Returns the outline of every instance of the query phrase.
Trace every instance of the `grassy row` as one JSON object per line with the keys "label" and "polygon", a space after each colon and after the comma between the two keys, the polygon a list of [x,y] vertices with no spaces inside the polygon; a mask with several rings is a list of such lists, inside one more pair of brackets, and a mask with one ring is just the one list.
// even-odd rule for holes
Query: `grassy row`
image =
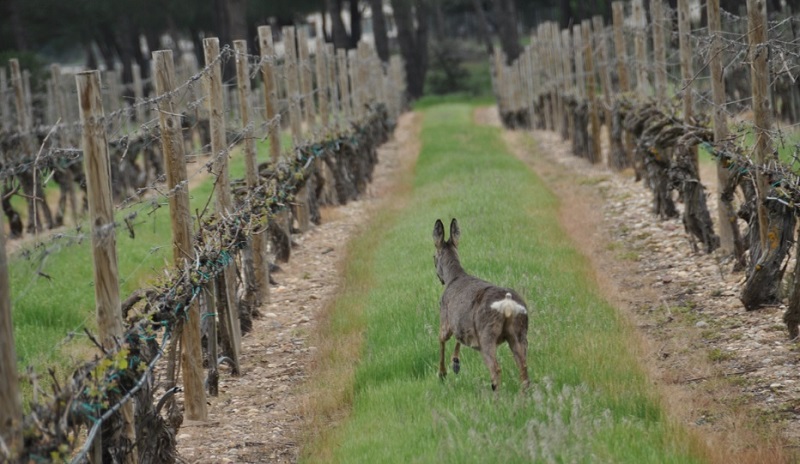
{"label": "grassy row", "polygon": [[[311,413],[341,424],[334,428],[318,427],[303,459],[308,462],[631,462],[683,463],[702,462],[702,451],[682,428],[671,425],[638,364],[630,326],[597,294],[587,261],[577,252],[557,223],[558,201],[526,167],[507,152],[496,128],[476,126],[471,121],[471,106],[453,103],[426,107],[421,149],[408,206],[396,215],[383,214],[364,235],[353,243],[340,301],[333,307],[324,335],[343,338],[326,341],[328,351],[322,355]],[[451,372],[442,383],[436,376],[438,352],[438,299],[442,289],[433,269],[432,227],[436,217],[448,222],[454,215],[461,222],[461,258],[467,270],[492,281],[518,289],[530,307],[529,364],[533,385],[522,393],[510,351],[504,346],[499,351],[503,382],[499,394],[491,393],[489,375],[477,351],[462,350],[462,369],[458,377]]]}

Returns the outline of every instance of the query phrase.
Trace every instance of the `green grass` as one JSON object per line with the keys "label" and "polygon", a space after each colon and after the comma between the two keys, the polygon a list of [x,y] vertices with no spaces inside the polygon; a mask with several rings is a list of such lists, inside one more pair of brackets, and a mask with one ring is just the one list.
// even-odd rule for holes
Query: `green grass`
{"label": "green grass", "polygon": [[[791,166],[794,161],[794,156],[800,156],[800,131],[796,130],[787,130],[785,129],[781,131],[781,137],[773,139],[773,147],[776,150],[781,161]],[[737,135],[736,142],[740,149],[746,154],[750,154],[755,143],[755,139],[753,133],[753,126],[749,123],[743,123],[739,124],[730,124],[730,134]],[[698,150],[700,162],[715,163],[716,159],[701,145]],[[793,168],[797,171],[800,167],[796,166]]]}
{"label": "green grass", "polygon": [[[470,105],[452,103],[425,107],[422,145],[408,207],[390,220],[382,219],[353,244],[342,297],[330,317],[336,329],[322,329],[333,335],[359,332],[360,359],[334,352],[324,359],[329,371],[353,365],[354,378],[338,396],[330,381],[318,386],[321,396],[338,397],[350,414],[338,427],[327,430],[306,448],[304,462],[458,463],[567,462],[701,463],[700,452],[686,431],[671,425],[637,361],[631,327],[598,295],[586,259],[578,253],[558,225],[558,201],[524,165],[509,154],[499,136],[499,129],[473,125]],[[450,372],[443,382],[437,378],[440,285],[433,269],[432,227],[438,217],[449,223],[451,216],[459,218],[461,229],[460,255],[466,270],[489,280],[516,288],[528,301],[530,320],[528,363],[533,385],[522,393],[517,371],[506,345],[498,351],[503,372],[500,393],[491,393],[489,375],[478,352],[466,348],[462,353],[462,372],[457,376]],[[344,345],[352,352],[351,343],[330,341],[331,346]]]}

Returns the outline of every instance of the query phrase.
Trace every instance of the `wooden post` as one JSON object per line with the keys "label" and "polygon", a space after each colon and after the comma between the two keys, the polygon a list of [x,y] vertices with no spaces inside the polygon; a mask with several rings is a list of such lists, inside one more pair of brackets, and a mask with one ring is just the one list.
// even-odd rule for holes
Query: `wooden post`
{"label": "wooden post", "polygon": [[[247,63],[247,43],[243,40],[235,40],[237,79],[241,120],[244,132],[245,149],[246,181],[249,192],[255,192],[260,185],[258,171],[254,135],[250,115],[251,111],[249,98],[251,89]],[[269,272],[266,254],[266,245],[264,232],[253,232],[252,240],[254,276],[255,280],[254,284],[256,291],[256,305],[260,305],[269,301]]]}
{"label": "wooden post", "polygon": [[[203,40],[205,63],[210,69],[204,74],[207,108],[209,115],[211,150],[213,161],[213,170],[216,177],[215,200],[215,211],[220,220],[233,213],[233,204],[230,184],[228,163],[229,153],[226,138],[221,63],[217,58],[220,54],[218,38],[207,38]],[[233,266],[227,264],[218,278],[217,304],[221,333],[221,341],[224,349],[234,364],[233,371],[236,376],[239,372],[239,356],[241,348],[241,334],[236,297],[236,279]]]}
{"label": "wooden post", "polygon": [[295,147],[300,146],[302,142],[302,137],[301,114],[299,103],[299,86],[298,88],[299,76],[297,66],[297,51],[295,37],[295,28],[286,26],[282,28],[285,54],[285,63],[284,76],[287,89],[289,104],[289,114],[293,143]]}
{"label": "wooden post", "polygon": [[335,115],[336,127],[338,128],[341,121],[341,105],[339,95],[340,95],[337,83],[336,62],[336,52],[333,44],[325,44],[327,60],[327,74],[328,86],[330,90],[330,106],[331,110]]}
{"label": "wooden post", "polygon": [[[561,42],[560,46],[561,54],[561,65],[564,77],[563,88],[564,97],[561,99],[565,99],[575,93],[575,76],[573,70],[572,43],[570,29],[566,28],[561,31]],[[567,137],[563,140],[570,140],[574,132],[574,120],[569,113],[567,104],[565,102],[564,109],[567,126],[566,131]]]}
{"label": "wooden post", "polygon": [[265,115],[268,125],[268,134],[270,141],[270,148],[271,160],[273,164],[277,164],[280,156],[280,121],[276,119],[279,115],[277,108],[277,83],[274,71],[275,55],[272,34],[270,26],[259,26],[258,30],[261,59],[261,69],[265,98]]}
{"label": "wooden post", "polygon": [[576,93],[579,100],[586,98],[586,83],[585,66],[584,53],[585,49],[583,45],[581,25],[577,24],[573,26],[572,32],[575,57]]}
{"label": "wooden post", "polygon": [[29,124],[33,127],[34,122],[33,111],[33,103],[31,85],[31,75],[30,71],[26,69],[22,72],[23,79],[22,79],[24,94],[24,107],[27,113],[26,115]]}
{"label": "wooden post", "polygon": [[23,448],[22,421],[23,417],[16,358],[11,310],[10,283],[5,243],[4,215],[0,215],[0,437],[6,444],[10,452],[10,461],[15,463],[15,458]]}
{"label": "wooden post", "polygon": [[328,72],[328,67],[326,49],[324,41],[321,37],[317,37],[316,44],[315,70],[317,81],[319,106],[320,114],[320,125],[324,132],[327,128],[329,123],[329,100],[328,93],[329,89]]}
{"label": "wooden post", "polygon": [[591,20],[587,19],[581,22],[584,50],[585,66],[587,77],[587,93],[586,97],[589,103],[590,117],[591,149],[589,162],[596,163],[602,161],[600,123],[598,103],[596,96],[595,72],[592,45],[592,33]]}
{"label": "wooden post", "polygon": [[653,43],[654,61],[655,93],[658,104],[667,104],[667,92],[668,88],[666,64],[665,33],[665,24],[668,24],[668,20],[665,16],[663,2],[663,0],[651,0],[651,20],[653,27]]}
{"label": "wooden post", "polygon": [[345,121],[345,127],[349,126],[349,120],[352,115],[352,105],[350,96],[349,81],[348,63],[346,51],[341,49],[336,50],[337,54],[339,89],[340,100],[343,117]]}
{"label": "wooden post", "polygon": [[23,134],[28,134],[31,129],[31,122],[28,117],[28,111],[25,104],[25,93],[23,80],[19,62],[16,58],[15,58],[9,60],[11,72],[11,82],[14,89],[17,124],[17,130]]}
{"label": "wooden post", "polygon": [[[609,142],[611,141],[612,135],[612,126],[611,122],[612,118],[611,83],[611,74],[609,62],[608,43],[605,32],[603,17],[599,15],[593,17],[593,24],[598,53],[598,68],[603,95],[602,104],[605,116],[605,125]],[[609,155],[607,161],[612,160]]]}
{"label": "wooden post", "polygon": [[612,3],[614,37],[616,60],[619,88],[619,93],[625,93],[630,91],[630,83],[627,65],[627,50],[623,28],[624,26],[624,3],[620,1],[616,1]]}
{"label": "wooden post", "polygon": [[361,100],[362,92],[362,84],[359,80],[359,69],[360,65],[357,54],[357,50],[352,49],[347,51],[348,70],[350,86],[350,93],[352,109],[352,116],[356,121],[360,121],[362,117],[363,103]]}
{"label": "wooden post", "polygon": [[134,63],[132,66],[133,86],[134,96],[134,104],[136,119],[137,123],[141,125],[145,122],[146,115],[145,114],[145,109],[143,104],[144,96],[144,90],[141,75],[141,70],[139,65]]}
{"label": "wooden post", "polygon": [[[726,103],[725,86],[722,62],[722,55],[723,47],[721,33],[720,0],[708,0],[707,4],[709,33],[711,37],[710,62],[710,74],[714,112],[713,116],[714,140],[716,145],[722,144],[728,137],[727,120],[724,107]],[[731,253],[736,251],[734,238],[738,233],[738,229],[734,230],[737,220],[737,216],[730,203],[723,198],[723,191],[729,180],[728,164],[719,157],[717,164],[718,196],[719,194],[718,211],[719,234],[721,248],[724,253]]]}
{"label": "wooden post", "polygon": [[298,63],[303,106],[303,118],[308,126],[308,130],[312,130],[315,122],[315,114],[316,112],[313,89],[313,71],[311,65],[308,41],[309,39],[307,26],[303,26],[297,30],[298,48],[299,58]]}
{"label": "wooden post", "polygon": [[[56,106],[56,116],[64,128],[67,128],[68,118],[68,109],[63,87],[61,70],[59,64],[51,64],[51,74],[53,85],[54,98]],[[62,173],[67,189],[67,198],[71,212],[72,221],[74,225],[78,225],[78,218],[79,214],[77,200],[74,185],[74,177],[71,169],[65,169]],[[72,145],[72,139],[67,129],[60,132],[58,143],[65,145]]]}
{"label": "wooden post", "polygon": [[[95,70],[76,74],[76,80],[80,109],[80,118],[82,126],[82,144],[90,220],[92,229],[91,233],[96,314],[99,333],[99,340],[104,349],[113,353],[123,342],[124,329],[120,300],[114,212],[114,204],[111,186],[111,170],[105,126],[106,122],[102,102],[100,87],[100,73]],[[121,407],[120,414],[123,426],[121,430],[108,426],[116,435],[127,443],[122,462],[131,463],[139,462],[135,449],[136,438],[133,403],[129,401]]]}
{"label": "wooden post", "polygon": [[[286,64],[285,71],[285,79],[289,96],[289,114],[291,126],[293,143],[294,148],[298,147],[303,143],[302,136],[301,114],[299,104],[299,87],[298,89],[299,76],[297,64],[297,49],[295,43],[295,29],[292,27],[284,27],[283,32]],[[307,231],[310,227],[310,218],[308,204],[308,196],[309,192],[306,185],[296,193],[294,208],[299,230],[303,232]]]}
{"label": "wooden post", "polygon": [[[162,142],[162,147],[166,168],[167,186],[172,194],[168,196],[173,236],[173,258],[176,269],[182,270],[195,261],[195,254],[192,244],[191,226],[192,222],[189,203],[186,163],[179,110],[174,98],[171,93],[175,87],[175,77],[172,50],[153,51],[155,87],[158,98],[158,108]],[[202,354],[200,328],[201,320],[197,303],[193,302],[187,310],[188,318],[181,333],[186,415],[189,420],[207,421],[207,409],[203,383]]]}
{"label": "wooden post", "polygon": [[[689,124],[693,114],[692,82],[693,78],[691,32],[689,0],[678,0],[678,22],[681,76],[681,87],[683,94],[683,115],[685,123]],[[694,162],[697,168],[697,158]]]}
{"label": "wooden post", "polygon": [[8,82],[5,68],[0,68],[0,117],[3,119],[0,122],[0,130],[8,130],[10,127],[10,110],[8,98]]}
{"label": "wooden post", "polygon": [[637,84],[636,88],[640,96],[649,96],[651,92],[651,88],[648,78],[648,66],[646,42],[646,21],[645,12],[643,7],[642,0],[633,0],[633,14],[635,27],[634,42],[635,46],[636,66]]}
{"label": "wooden post", "polygon": [[[768,157],[772,157],[772,142],[770,134],[771,124],[771,111],[768,90],[769,79],[768,72],[768,55],[766,21],[766,6],[764,0],[747,0],[749,54],[751,66],[752,107],[754,114],[754,125],[753,129],[755,140],[754,152],[757,165],[762,166],[766,164]],[[764,205],[768,187],[768,181],[762,170],[756,170],[757,204],[761,250],[764,255],[768,247],[768,221],[766,209]]]}

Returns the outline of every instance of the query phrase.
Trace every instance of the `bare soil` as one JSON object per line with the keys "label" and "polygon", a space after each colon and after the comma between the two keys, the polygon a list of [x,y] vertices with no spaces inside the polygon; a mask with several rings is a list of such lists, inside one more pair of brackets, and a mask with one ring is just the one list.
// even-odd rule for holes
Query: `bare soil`
{"label": "bare soil", "polygon": [[259,462],[292,463],[298,460],[300,445],[308,419],[304,412],[307,394],[304,384],[311,372],[316,347],[309,344],[321,314],[334,297],[338,289],[341,265],[348,241],[356,236],[374,212],[390,199],[401,172],[412,167],[418,153],[419,114],[407,113],[400,117],[392,140],[379,149],[379,163],[366,193],[359,201],[322,209],[322,224],[302,235],[292,236],[296,243],[289,262],[281,265],[281,271],[272,274],[278,285],[271,288],[270,303],[259,309],[263,316],[254,321],[254,330],[243,338],[240,362],[242,376],[235,377],[222,373],[220,380],[220,396],[215,398],[209,397],[209,422],[184,422],[177,436],[178,450],[184,460],[191,463],[255,463]]}

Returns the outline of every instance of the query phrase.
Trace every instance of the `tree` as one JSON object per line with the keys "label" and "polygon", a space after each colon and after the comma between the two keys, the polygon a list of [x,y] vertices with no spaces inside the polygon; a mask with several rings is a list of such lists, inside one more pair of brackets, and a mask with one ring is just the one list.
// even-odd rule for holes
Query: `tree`
{"label": "tree", "polygon": [[372,13],[372,20],[376,51],[382,62],[387,63],[389,60],[389,44],[385,16],[383,10],[383,0],[369,0]]}
{"label": "tree", "polygon": [[519,39],[516,9],[514,0],[493,0],[494,12],[498,25],[498,34],[503,51],[506,56],[508,65],[518,58],[522,50]]}
{"label": "tree", "polygon": [[428,65],[428,24],[429,14],[427,0],[391,0],[394,13],[394,17],[398,32],[398,42],[405,65],[408,93],[410,98],[417,99],[423,95],[425,78]]}

